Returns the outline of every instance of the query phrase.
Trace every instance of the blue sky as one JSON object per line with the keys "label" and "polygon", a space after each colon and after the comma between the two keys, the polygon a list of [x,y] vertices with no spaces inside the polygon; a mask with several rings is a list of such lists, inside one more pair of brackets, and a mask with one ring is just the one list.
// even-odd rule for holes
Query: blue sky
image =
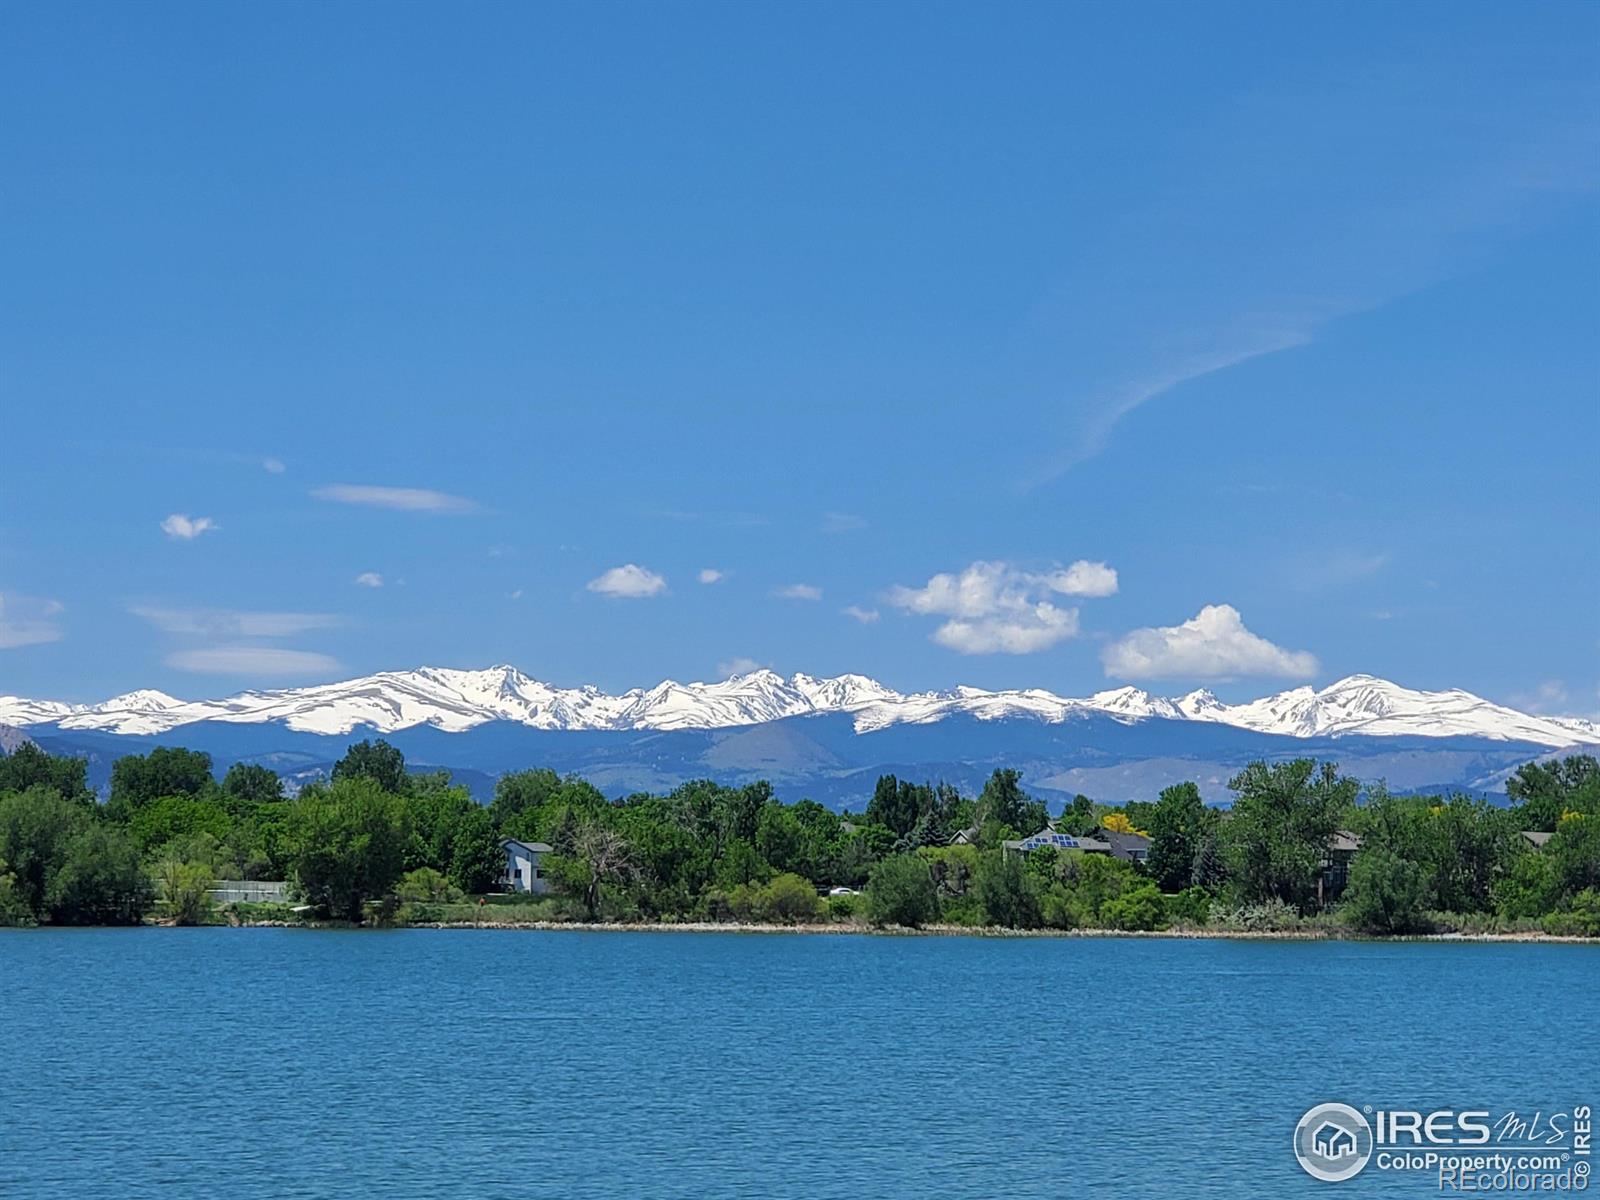
{"label": "blue sky", "polygon": [[1600,438],[1600,132],[1594,4],[292,5],[13,5],[3,18],[0,285],[0,692],[88,701],[141,685],[192,697],[412,666],[514,664],[550,682],[621,688],[759,664],[820,674],[859,670],[899,687],[1038,686],[1076,695],[1130,680],[1166,693],[1204,684],[1232,698],[1366,670],[1417,687],[1458,686],[1546,712],[1600,710]]}

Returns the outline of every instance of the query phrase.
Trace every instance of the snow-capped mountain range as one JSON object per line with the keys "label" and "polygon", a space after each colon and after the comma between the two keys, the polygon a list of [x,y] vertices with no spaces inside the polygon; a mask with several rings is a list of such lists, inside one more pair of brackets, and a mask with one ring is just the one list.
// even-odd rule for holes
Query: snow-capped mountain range
{"label": "snow-capped mountain range", "polygon": [[1129,686],[1076,699],[1041,690],[988,691],[969,687],[904,695],[860,674],[821,678],[759,670],[714,683],[670,682],[613,696],[592,686],[561,690],[506,665],[481,670],[420,668],[301,688],[244,692],[224,699],[184,701],[154,690],[139,690],[88,706],[0,695],[0,724],[98,730],[121,734],[162,734],[194,722],[277,723],[299,732],[340,735],[366,728],[383,734],[425,725],[456,733],[493,721],[510,721],[541,730],[620,731],[733,728],[818,713],[849,713],[859,734],[902,723],[929,724],[960,713],[985,721],[1028,719],[1054,724],[1097,713],[1131,725],[1154,719],[1213,723],[1291,737],[1386,736],[1473,737],[1557,747],[1600,742],[1600,725],[1590,720],[1525,714],[1460,690],[1420,692],[1369,675],[1353,675],[1319,690],[1304,686],[1241,704],[1225,704],[1203,689],[1169,700]]}

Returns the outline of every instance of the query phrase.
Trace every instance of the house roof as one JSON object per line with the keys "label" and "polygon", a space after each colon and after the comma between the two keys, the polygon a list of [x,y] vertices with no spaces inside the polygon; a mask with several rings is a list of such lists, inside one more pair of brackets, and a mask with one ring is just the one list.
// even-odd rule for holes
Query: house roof
{"label": "house roof", "polygon": [[1353,852],[1360,849],[1362,842],[1360,837],[1349,831],[1337,829],[1330,840],[1328,847],[1331,851],[1344,851]]}
{"label": "house roof", "polygon": [[1102,829],[1097,832],[1097,837],[1106,842],[1114,849],[1125,850],[1136,850],[1148,848],[1152,840],[1147,836],[1135,833],[1125,833]]}
{"label": "house roof", "polygon": [[1004,849],[1025,850],[1047,846],[1052,848],[1106,853],[1110,853],[1111,847],[1109,843],[1093,838],[1063,834],[1047,827],[1026,838],[1003,842]]}
{"label": "house roof", "polygon": [[502,843],[503,847],[517,847],[535,853],[552,853],[554,848],[549,845],[541,842],[528,843],[511,838],[505,838]]}
{"label": "house roof", "polygon": [[1536,848],[1542,848],[1552,836],[1552,832],[1540,831],[1521,831],[1521,836]]}

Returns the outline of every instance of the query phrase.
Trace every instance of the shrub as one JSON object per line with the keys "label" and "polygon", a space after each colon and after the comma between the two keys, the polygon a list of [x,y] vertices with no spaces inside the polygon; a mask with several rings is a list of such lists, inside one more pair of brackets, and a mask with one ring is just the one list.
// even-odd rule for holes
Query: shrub
{"label": "shrub", "polygon": [[1600,890],[1590,888],[1576,894],[1573,898],[1568,909],[1546,916],[1542,924],[1546,933],[1563,936],[1600,937]]}
{"label": "shrub", "polygon": [[867,902],[870,919],[877,925],[899,925],[914,928],[936,921],[938,914],[937,892],[927,864],[915,854],[899,854],[885,858],[875,865],[870,873],[867,890]]}
{"label": "shrub", "polygon": [[31,913],[17,891],[14,878],[6,869],[4,863],[0,861],[0,927],[31,925],[35,923]]}
{"label": "shrub", "polygon": [[1107,900],[1100,908],[1100,919],[1111,929],[1130,931],[1154,930],[1163,923],[1164,907],[1162,896],[1153,882],[1146,882]]}
{"label": "shrub", "polygon": [[1295,909],[1279,900],[1253,905],[1232,905],[1219,900],[1213,902],[1208,923],[1223,929],[1256,932],[1288,931],[1303,927],[1305,922]]}
{"label": "shrub", "polygon": [[785,923],[807,923],[816,921],[822,916],[824,906],[814,887],[809,881],[794,873],[785,873],[777,876],[762,889],[761,906],[764,915],[767,919]]}
{"label": "shrub", "polygon": [[1165,920],[1170,925],[1203,927],[1210,919],[1212,900],[1211,894],[1203,888],[1196,886],[1185,889],[1176,895],[1164,896]]}
{"label": "shrub", "polygon": [[395,895],[402,902],[411,904],[426,903],[461,903],[464,899],[464,893],[439,871],[429,867],[422,867],[404,874],[396,886]]}
{"label": "shrub", "polygon": [[827,898],[828,919],[843,922],[853,922],[863,915],[866,906],[862,896],[853,895],[835,895]]}
{"label": "shrub", "polygon": [[163,916],[177,925],[197,925],[205,923],[215,911],[215,905],[209,892],[215,885],[215,878],[210,868],[204,863],[167,859],[156,867],[156,880],[160,898],[159,910]]}

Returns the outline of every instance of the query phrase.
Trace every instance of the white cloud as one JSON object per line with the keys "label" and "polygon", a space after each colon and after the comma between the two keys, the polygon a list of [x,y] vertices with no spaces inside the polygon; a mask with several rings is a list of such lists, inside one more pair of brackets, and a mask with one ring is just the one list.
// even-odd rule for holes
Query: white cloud
{"label": "white cloud", "polygon": [[268,456],[261,459],[261,467],[267,472],[273,474],[281,474],[285,472],[286,468],[285,464],[278,458]]}
{"label": "white cloud", "polygon": [[726,579],[726,573],[722,570],[711,568],[704,568],[699,571],[697,575],[698,582],[704,585],[716,584]]}
{"label": "white cloud", "polygon": [[476,502],[466,498],[428,489],[365,485],[336,484],[313,489],[311,495],[316,498],[347,504],[433,514],[456,514],[470,512],[477,508]]}
{"label": "white cloud", "polygon": [[209,517],[192,518],[183,513],[172,513],[161,522],[160,528],[170,537],[180,540],[192,540],[207,532],[216,530],[220,527]]}
{"label": "white cloud", "polygon": [[827,534],[840,534],[857,531],[866,528],[868,523],[863,517],[850,513],[830,511],[824,514],[820,532]]}
{"label": "white cloud", "polygon": [[9,649],[55,642],[62,639],[63,633],[55,618],[62,610],[62,604],[52,600],[41,600],[13,594],[8,596],[0,593],[0,649]]}
{"label": "white cloud", "polygon": [[877,622],[880,618],[880,613],[875,609],[869,609],[855,605],[848,605],[840,611],[863,625]]}
{"label": "white cloud", "polygon": [[809,601],[820,601],[823,595],[822,588],[803,583],[796,583],[783,586],[774,589],[772,594],[776,597],[785,599]]}
{"label": "white cloud", "polygon": [[1069,566],[1041,572],[1028,572],[1005,562],[979,560],[958,574],[938,573],[920,588],[897,586],[886,597],[892,605],[910,613],[950,618],[933,633],[933,641],[962,653],[1036,653],[1078,635],[1078,609],[1057,607],[1054,596],[1104,597],[1117,592],[1117,571],[1103,563],[1078,560]]}
{"label": "white cloud", "polygon": [[717,664],[717,672],[721,678],[726,679],[739,675],[744,675],[761,669],[766,665],[748,657],[740,656]]}
{"label": "white cloud", "polygon": [[524,594],[524,589],[518,588],[508,593],[508,598],[512,600],[520,600]]}
{"label": "white cloud", "polygon": [[1004,562],[979,560],[958,574],[937,573],[921,588],[894,587],[889,594],[890,603],[909,612],[960,617],[983,617],[1009,610],[1024,610],[1049,593],[1079,596],[1107,596],[1117,591],[1117,572],[1103,563],[1079,561],[1064,569],[1059,568],[1046,572],[1027,572]]}
{"label": "white cloud", "polygon": [[195,673],[254,676],[303,676],[329,673],[339,669],[339,662],[330,656],[314,652],[273,647],[238,645],[185,650],[169,654],[164,662],[174,669]]}
{"label": "white cloud", "polygon": [[354,581],[358,585],[375,589],[384,587],[384,578],[379,572],[367,571],[358,575]]}
{"label": "white cloud", "polygon": [[666,590],[667,584],[664,576],[638,565],[630,563],[607,570],[585,586],[590,591],[614,598],[644,598],[656,596]]}
{"label": "white cloud", "polygon": [[1239,612],[1228,604],[1204,606],[1195,617],[1176,626],[1137,629],[1103,649],[1102,660],[1106,676],[1130,680],[1157,679],[1221,680],[1244,677],[1312,678],[1320,668],[1317,658],[1311,652],[1286,650],[1245,629]]}
{"label": "white cloud", "polygon": [[167,633],[216,639],[239,637],[264,638],[288,637],[314,630],[336,627],[342,620],[334,614],[195,609],[133,605],[128,611]]}
{"label": "white cloud", "polygon": [[1057,571],[1046,577],[1051,589],[1065,595],[1088,597],[1108,597],[1118,592],[1118,575],[1115,569],[1102,562],[1078,560],[1063,571]]}
{"label": "white cloud", "polygon": [[971,620],[958,618],[945,622],[933,634],[934,641],[962,654],[1006,653],[1019,655],[1039,652],[1078,635],[1078,610],[1074,608],[1061,609],[1047,602],[1040,602],[1028,609],[1009,612],[1003,616]]}

